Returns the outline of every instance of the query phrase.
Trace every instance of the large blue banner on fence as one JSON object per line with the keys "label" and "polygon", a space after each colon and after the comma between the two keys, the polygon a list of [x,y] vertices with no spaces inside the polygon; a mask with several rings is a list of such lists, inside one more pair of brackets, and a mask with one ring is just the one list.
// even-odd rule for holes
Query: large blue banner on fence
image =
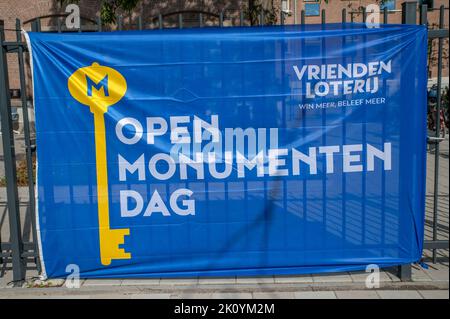
{"label": "large blue banner on fence", "polygon": [[426,58],[427,36],[425,27],[409,25],[384,25],[379,28],[368,28],[363,24],[327,24],[323,25],[169,30],[62,34],[28,33],[31,48],[37,145],[37,214],[41,257],[47,277],[61,277],[78,268],[83,277],[221,276],[307,273],[364,269],[367,265],[390,266],[417,261],[421,255],[423,240],[426,149]]}

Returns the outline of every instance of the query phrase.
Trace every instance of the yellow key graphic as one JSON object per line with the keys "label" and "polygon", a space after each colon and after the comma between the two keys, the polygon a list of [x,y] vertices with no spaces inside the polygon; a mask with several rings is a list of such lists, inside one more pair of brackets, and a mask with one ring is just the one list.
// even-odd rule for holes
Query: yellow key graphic
{"label": "yellow key graphic", "polygon": [[113,259],[131,259],[131,254],[118,246],[124,243],[124,236],[129,235],[131,229],[111,229],[109,218],[109,205],[108,182],[106,148],[106,137],[104,115],[107,111],[108,107],[118,102],[125,94],[127,87],[125,78],[117,71],[113,69],[94,62],[91,66],[84,67],[80,68],[69,77],[68,84],[68,88],[73,98],[82,104],[89,106],[94,116],[96,159],[97,183],[100,256],[102,265],[109,265]]}

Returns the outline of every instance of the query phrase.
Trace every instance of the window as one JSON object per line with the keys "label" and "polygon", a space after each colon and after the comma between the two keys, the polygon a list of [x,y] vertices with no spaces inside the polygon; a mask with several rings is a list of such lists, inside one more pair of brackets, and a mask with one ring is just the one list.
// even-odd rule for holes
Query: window
{"label": "window", "polygon": [[388,10],[395,10],[396,6],[396,1],[394,0],[386,0],[380,5],[380,9],[383,10],[384,10],[385,7]]}
{"label": "window", "polygon": [[434,0],[419,0],[419,4],[422,5],[427,5],[427,9],[430,10],[434,8]]}
{"label": "window", "polygon": [[290,5],[289,0],[284,0],[281,2],[282,6],[282,12],[289,13],[290,11]]}
{"label": "window", "polygon": [[319,16],[320,14],[320,4],[318,3],[305,3],[305,16]]}

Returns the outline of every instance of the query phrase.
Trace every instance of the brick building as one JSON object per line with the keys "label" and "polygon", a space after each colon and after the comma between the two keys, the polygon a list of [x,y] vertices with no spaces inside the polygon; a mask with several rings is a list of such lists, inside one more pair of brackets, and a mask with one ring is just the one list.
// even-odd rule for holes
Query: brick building
{"label": "brick building", "polygon": [[[248,9],[249,0],[221,0],[217,1],[209,0],[141,0],[132,13],[120,13],[122,17],[120,23],[123,29],[136,29],[139,22],[146,28],[153,28],[158,27],[158,14],[163,14],[164,27],[178,27],[179,21],[179,13],[182,13],[183,27],[194,27],[200,24],[200,12],[202,12],[203,25],[219,25],[219,12],[224,12],[223,26],[239,25],[240,19],[244,16],[244,24],[250,24],[245,14],[240,14]],[[257,0],[267,12],[274,12],[275,23],[280,23],[281,17],[281,11],[285,12],[285,24],[301,23],[302,10],[306,23],[321,23],[324,10],[326,22],[342,22],[342,9],[346,8],[346,21],[362,22],[361,8],[381,0],[328,0],[327,4],[325,0]],[[29,30],[33,19],[40,17],[42,30],[56,30],[58,24],[64,24],[65,5],[62,6],[60,0],[0,0],[0,19],[5,22],[7,40],[15,40],[16,35],[14,31],[17,17],[23,22],[24,28]],[[79,0],[78,3],[85,27],[95,29],[95,22],[99,14],[102,0]],[[437,28],[439,13],[438,8],[442,5],[446,6],[444,24],[448,29],[448,12],[449,0],[434,0],[430,1],[436,10],[428,11],[428,20],[431,28]],[[404,0],[387,0],[384,5],[389,9],[388,23],[401,23],[401,4]],[[9,57],[9,65],[11,88],[19,88],[17,64],[13,57]],[[433,41],[429,59],[430,68],[429,77],[432,78],[436,77],[436,71],[437,41]],[[445,78],[443,83],[448,83],[448,39],[444,43],[443,73]],[[117,25],[111,25],[104,28],[116,29]],[[420,4],[425,0],[417,0]]]}

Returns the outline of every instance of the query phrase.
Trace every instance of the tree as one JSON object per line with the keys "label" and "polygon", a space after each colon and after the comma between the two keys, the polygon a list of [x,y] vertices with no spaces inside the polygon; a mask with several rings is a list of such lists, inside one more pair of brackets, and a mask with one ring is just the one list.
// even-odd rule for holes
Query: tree
{"label": "tree", "polygon": [[[117,12],[127,12],[129,15],[134,10],[140,1],[141,0],[103,0],[100,11],[100,16],[103,23],[108,24],[116,22],[116,18]],[[59,0],[60,5],[62,6],[66,5],[70,3],[79,3],[79,0]]]}
{"label": "tree", "polygon": [[[273,0],[271,6],[263,6],[263,0],[248,0],[246,11],[245,9],[246,16],[250,23],[250,25],[258,25],[260,22],[261,13],[263,14],[264,18],[263,24],[276,24],[279,10],[273,4]],[[131,15],[131,13],[137,6],[140,0],[103,0],[100,11],[100,16],[104,24],[116,23],[116,17],[118,12],[126,12]],[[78,3],[80,0],[59,0],[61,6],[71,3]],[[382,4],[390,0],[375,0],[377,3]],[[329,3],[329,0],[319,0],[319,2]],[[349,8],[353,5],[351,2]]]}
{"label": "tree", "polygon": [[105,24],[114,23],[116,22],[116,12],[119,11],[127,12],[129,15],[135,9],[140,0],[104,0],[101,8],[100,15],[102,20]]}
{"label": "tree", "polygon": [[277,20],[277,14],[278,10],[272,4],[271,8],[268,8],[263,5],[262,0],[248,0],[247,8],[245,11],[247,18],[252,26],[259,24],[260,17],[262,12],[264,19],[263,24],[275,24]]}

